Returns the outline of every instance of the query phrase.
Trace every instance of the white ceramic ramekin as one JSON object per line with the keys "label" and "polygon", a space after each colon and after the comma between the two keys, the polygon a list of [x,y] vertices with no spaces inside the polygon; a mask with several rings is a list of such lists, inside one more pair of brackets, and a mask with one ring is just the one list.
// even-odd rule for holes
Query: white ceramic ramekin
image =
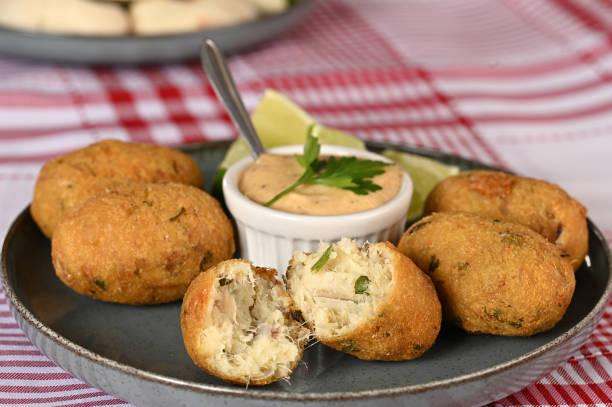
{"label": "white ceramic ramekin", "polygon": [[[377,208],[352,214],[323,216],[294,214],[272,209],[251,201],[241,193],[238,187],[241,174],[254,160],[250,157],[241,160],[230,167],[224,177],[222,185],[225,202],[236,222],[239,241],[240,257],[251,261],[256,265],[274,268],[283,274],[294,251],[313,251],[317,249],[320,241],[334,242],[344,237],[355,239],[362,243],[366,241],[372,242],[385,241],[397,243],[404,230],[406,217],[413,191],[413,185],[409,176],[404,172],[402,185],[397,195],[391,200]],[[341,146],[323,145],[320,153],[324,155],[352,156],[388,162],[392,162],[385,157],[366,151]],[[270,153],[283,154],[294,154],[303,152],[303,145],[290,145],[269,150]]]}

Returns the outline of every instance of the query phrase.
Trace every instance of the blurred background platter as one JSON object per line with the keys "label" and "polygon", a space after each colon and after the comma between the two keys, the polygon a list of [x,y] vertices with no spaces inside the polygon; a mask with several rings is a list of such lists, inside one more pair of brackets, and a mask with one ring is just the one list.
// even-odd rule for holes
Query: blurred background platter
{"label": "blurred background platter", "polygon": [[20,57],[64,63],[107,65],[147,64],[168,63],[198,58],[202,38],[213,38],[222,50],[227,53],[242,51],[250,47],[280,35],[298,24],[308,13],[316,0],[297,0],[292,6],[280,14],[266,16],[249,22],[207,30],[202,30],[176,34],[138,36],[134,35],[120,36],[91,36],[52,34],[40,32],[23,31],[0,27],[0,54],[7,56]]}

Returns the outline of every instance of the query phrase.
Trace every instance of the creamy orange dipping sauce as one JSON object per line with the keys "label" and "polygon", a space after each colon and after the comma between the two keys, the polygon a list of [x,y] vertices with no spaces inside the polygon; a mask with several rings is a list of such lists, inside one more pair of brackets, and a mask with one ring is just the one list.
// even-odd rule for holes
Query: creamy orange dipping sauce
{"label": "creamy orange dipping sauce", "polygon": [[[314,215],[333,215],[348,214],[373,209],[389,201],[399,192],[402,182],[403,171],[398,166],[386,166],[385,173],[373,177],[372,181],[383,188],[365,195],[358,195],[351,191],[324,185],[302,185],[273,204],[270,208],[292,213]],[[246,168],[242,174],[238,185],[241,192],[251,200],[262,205],[297,181],[304,172],[304,168],[299,165],[294,156],[290,155],[262,154],[255,163]]]}

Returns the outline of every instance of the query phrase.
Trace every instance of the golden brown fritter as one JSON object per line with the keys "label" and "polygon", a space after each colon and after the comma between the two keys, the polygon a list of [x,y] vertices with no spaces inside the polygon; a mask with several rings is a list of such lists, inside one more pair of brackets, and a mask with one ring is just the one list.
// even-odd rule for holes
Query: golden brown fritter
{"label": "golden brown fritter", "polygon": [[251,385],[264,385],[289,376],[302,357],[304,346],[309,336],[309,331],[291,317],[293,302],[277,279],[275,270],[255,267],[245,260],[233,259],[222,262],[202,273],[192,282],[184,298],[181,311],[181,329],[186,350],[193,361],[205,371],[231,383]]}
{"label": "golden brown fritter", "polygon": [[558,186],[541,180],[515,176],[500,172],[480,170],[467,171],[446,179],[438,184],[428,196],[425,207],[425,213],[452,211],[464,211],[524,225],[540,234],[560,248],[575,271],[579,268],[588,250],[588,233],[585,208]]}
{"label": "golden brown fritter", "polygon": [[52,240],[52,258],[56,273],[63,282],[77,292],[94,298],[112,302],[135,304],[150,304],[167,302],[181,299],[190,282],[202,271],[220,261],[230,258],[234,251],[234,239],[232,225],[217,201],[205,192],[195,187],[175,183],[159,184],[132,183],[114,191],[91,198],[75,211],[65,216],[58,226]]}
{"label": "golden brown fritter", "polygon": [[400,361],[418,358],[433,345],[439,332],[442,318],[441,306],[431,280],[407,257],[398,251],[396,247],[387,242],[380,242],[360,249],[354,241],[343,239],[333,246],[329,260],[318,270],[312,268],[325,252],[326,248],[322,246],[317,253],[294,253],[286,277],[288,291],[316,339],[330,347],[366,360]]}
{"label": "golden brown fritter", "polygon": [[63,216],[76,209],[89,198],[118,186],[131,182],[177,182],[199,187],[203,184],[201,172],[193,159],[184,153],[157,145],[128,143],[116,140],[104,140],[47,162],[41,170],[36,183],[31,209],[32,217],[46,236],[51,237],[56,226]]}
{"label": "golden brown fritter", "polygon": [[530,229],[518,224],[496,220],[464,212],[441,212],[424,218],[410,227],[400,241],[398,248],[409,257],[433,279],[443,308],[445,320],[471,332],[486,333],[511,336],[528,336],[551,329],[563,316],[571,300],[575,286],[574,272],[569,263],[562,258],[560,249]]}

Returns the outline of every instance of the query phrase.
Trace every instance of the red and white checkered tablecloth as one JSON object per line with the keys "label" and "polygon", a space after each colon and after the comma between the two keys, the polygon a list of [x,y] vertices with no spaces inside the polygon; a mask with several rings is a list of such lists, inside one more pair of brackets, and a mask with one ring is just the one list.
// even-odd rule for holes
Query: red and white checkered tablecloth
{"label": "red and white checkered tablecloth", "polygon": [[[422,146],[454,153],[559,184],[588,208],[589,215],[612,243],[612,49],[612,0],[405,0],[321,0],[306,22],[278,39],[231,58],[230,64],[248,108],[255,106],[265,87],[280,89],[326,125],[341,128],[365,139]],[[101,68],[73,67],[0,58],[0,236],[4,236],[11,221],[30,201],[36,176],[44,160],[107,137],[172,145],[237,137],[236,133],[196,63],[137,68]],[[9,312],[4,292],[0,287],[0,405],[59,406],[124,406],[128,404],[86,385],[48,360],[26,339]],[[564,405],[610,405],[612,401],[612,308],[610,304],[590,340],[562,366],[523,390],[493,404],[499,406]]]}

